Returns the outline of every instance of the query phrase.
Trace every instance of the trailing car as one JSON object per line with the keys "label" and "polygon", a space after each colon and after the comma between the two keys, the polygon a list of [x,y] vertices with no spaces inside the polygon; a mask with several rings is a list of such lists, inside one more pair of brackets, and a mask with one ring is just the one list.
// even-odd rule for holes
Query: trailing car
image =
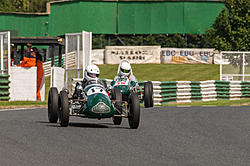
{"label": "trailing car", "polygon": [[139,98],[140,102],[144,102],[144,106],[147,108],[148,107],[153,107],[153,85],[151,81],[145,82],[144,83],[144,87],[143,91],[142,88],[138,86],[136,82],[135,81],[131,81],[126,77],[120,76],[122,77],[116,77],[115,81],[113,80],[110,85],[111,85],[110,89],[120,89],[122,93],[122,100],[124,101],[128,101],[129,98],[132,93],[137,94],[139,94]]}

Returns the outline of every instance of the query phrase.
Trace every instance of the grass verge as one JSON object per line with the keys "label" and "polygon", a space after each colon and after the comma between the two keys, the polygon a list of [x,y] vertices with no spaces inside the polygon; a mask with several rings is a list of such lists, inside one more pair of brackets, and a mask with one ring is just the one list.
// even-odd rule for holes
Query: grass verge
{"label": "grass verge", "polygon": [[8,109],[21,108],[30,107],[28,108],[37,107],[43,107],[47,106],[47,102],[33,101],[9,101],[11,102],[7,101],[0,101],[0,109]]}
{"label": "grass verge", "polygon": [[173,103],[163,104],[163,106],[250,106],[250,99],[243,99],[239,100],[225,100],[209,101],[192,101],[192,103]]}

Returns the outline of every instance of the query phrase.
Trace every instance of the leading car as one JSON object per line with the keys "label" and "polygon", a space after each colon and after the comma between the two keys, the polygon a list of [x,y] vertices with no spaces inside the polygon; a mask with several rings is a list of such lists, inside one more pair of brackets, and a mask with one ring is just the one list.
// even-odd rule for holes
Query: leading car
{"label": "leading car", "polygon": [[122,94],[120,90],[116,88],[110,92],[107,89],[101,81],[97,79],[86,82],[84,87],[79,83],[76,88],[77,92],[74,97],[70,97],[67,88],[59,92],[55,87],[50,88],[48,102],[48,118],[50,123],[57,123],[58,118],[61,126],[66,127],[69,125],[70,116],[77,116],[83,118],[94,118],[96,119],[113,118],[113,124],[117,125],[121,124],[121,118],[128,118],[130,128],[134,129],[138,128],[140,120],[140,105],[136,94],[131,94],[126,102],[122,100]]}

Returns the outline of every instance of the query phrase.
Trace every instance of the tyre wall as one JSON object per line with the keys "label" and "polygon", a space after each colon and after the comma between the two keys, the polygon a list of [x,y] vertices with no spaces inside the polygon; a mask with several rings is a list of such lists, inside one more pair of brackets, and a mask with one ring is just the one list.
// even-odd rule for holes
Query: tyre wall
{"label": "tyre wall", "polygon": [[[234,100],[239,100],[242,98],[250,98],[250,81],[226,81],[210,80],[208,81],[167,81],[163,82],[157,81],[152,81],[153,85],[154,99],[154,104],[159,105],[166,104],[172,102],[190,102],[199,100],[202,101],[214,101],[223,99]],[[144,81],[139,81],[139,85],[143,88]]]}
{"label": "tyre wall", "polygon": [[7,101],[11,98],[9,97],[10,95],[9,90],[10,86],[9,85],[10,81],[9,80],[9,75],[5,74],[0,74],[0,101]]}

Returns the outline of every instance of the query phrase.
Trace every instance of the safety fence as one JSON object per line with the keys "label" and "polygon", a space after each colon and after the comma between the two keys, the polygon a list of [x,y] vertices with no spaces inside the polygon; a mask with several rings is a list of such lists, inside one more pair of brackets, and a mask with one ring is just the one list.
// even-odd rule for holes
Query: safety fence
{"label": "safety fence", "polygon": [[9,75],[5,74],[0,74],[0,101],[8,101],[10,99],[9,94],[10,96],[9,89],[10,88],[9,85],[10,81],[9,80]]}
{"label": "safety fence", "polygon": [[[227,81],[209,80],[207,81],[162,81],[164,82],[156,81],[152,81],[153,85],[153,91],[154,105],[159,105],[166,104],[170,102],[177,102],[177,103],[181,102],[204,101],[214,101],[222,99],[237,100],[244,98],[250,98],[250,82],[246,81]],[[72,84],[72,92],[76,82],[83,79],[73,79]],[[144,85],[144,81],[139,81],[139,85],[143,92]],[[108,79],[104,79],[108,86],[112,80]]]}
{"label": "safety fence", "polygon": [[[67,62],[68,68],[74,68],[76,64],[76,61],[75,57],[76,53],[75,51],[68,54],[68,60]],[[51,72],[51,61],[46,61],[48,62],[44,62],[43,65],[44,73],[45,77],[46,77],[50,76]],[[63,67],[66,66],[64,59],[65,59],[65,55],[66,54],[62,55],[62,65]],[[59,58],[57,57],[55,57],[55,64],[53,65],[58,66],[58,62]]]}

